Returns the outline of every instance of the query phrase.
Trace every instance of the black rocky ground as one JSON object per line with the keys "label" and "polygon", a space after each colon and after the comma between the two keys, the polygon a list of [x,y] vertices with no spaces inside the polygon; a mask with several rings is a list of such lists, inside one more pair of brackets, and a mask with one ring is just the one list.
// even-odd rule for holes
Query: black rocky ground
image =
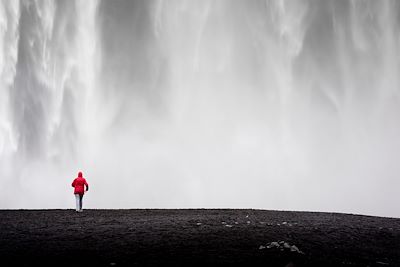
{"label": "black rocky ground", "polygon": [[400,219],[386,218],[345,214],[254,210],[85,210],[82,214],[69,210],[0,210],[0,261],[2,266],[171,266],[279,266],[283,267],[312,266],[400,266]]}

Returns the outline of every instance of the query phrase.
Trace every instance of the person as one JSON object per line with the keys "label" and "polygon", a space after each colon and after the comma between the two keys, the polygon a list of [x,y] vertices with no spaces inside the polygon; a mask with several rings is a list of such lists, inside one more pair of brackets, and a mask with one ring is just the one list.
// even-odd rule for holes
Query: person
{"label": "person", "polygon": [[76,210],[77,212],[81,212],[83,211],[82,206],[82,202],[85,191],[85,188],[84,188],[86,185],[86,191],[90,190],[89,189],[89,186],[85,178],[83,177],[82,172],[78,172],[78,177],[74,179],[72,183],[72,187],[74,187],[74,192],[76,200]]}

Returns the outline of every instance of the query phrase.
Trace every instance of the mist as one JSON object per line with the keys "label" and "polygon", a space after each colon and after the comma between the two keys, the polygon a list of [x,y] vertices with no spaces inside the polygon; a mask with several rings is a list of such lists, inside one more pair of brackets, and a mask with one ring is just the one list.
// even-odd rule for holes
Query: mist
{"label": "mist", "polygon": [[74,208],[72,181],[80,170],[91,186],[84,199],[85,208],[242,208],[342,212],[383,216],[400,217],[400,163],[400,79],[400,3],[396,1],[257,1],[113,0],[67,1],[0,0],[0,209]]}

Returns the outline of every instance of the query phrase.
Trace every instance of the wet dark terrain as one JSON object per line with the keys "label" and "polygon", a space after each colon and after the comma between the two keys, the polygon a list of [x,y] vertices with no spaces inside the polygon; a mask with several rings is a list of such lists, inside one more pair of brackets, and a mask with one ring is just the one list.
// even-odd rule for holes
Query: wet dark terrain
{"label": "wet dark terrain", "polygon": [[82,214],[71,210],[0,210],[0,260],[3,266],[170,266],[280,266],[284,267],[305,266],[400,266],[400,219],[332,213],[323,213],[255,210],[150,210],[85,210]]}

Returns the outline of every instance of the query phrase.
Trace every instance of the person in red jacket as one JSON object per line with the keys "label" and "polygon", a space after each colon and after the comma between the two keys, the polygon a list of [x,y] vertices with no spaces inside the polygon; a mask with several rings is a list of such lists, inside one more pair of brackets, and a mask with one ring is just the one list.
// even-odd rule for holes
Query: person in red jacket
{"label": "person in red jacket", "polygon": [[83,196],[85,192],[85,188],[84,188],[86,185],[86,191],[90,190],[89,189],[89,186],[86,180],[82,175],[82,172],[78,172],[78,177],[74,179],[74,180],[72,183],[72,187],[74,187],[74,192],[76,200],[76,211],[78,212],[82,212],[82,204]]}

